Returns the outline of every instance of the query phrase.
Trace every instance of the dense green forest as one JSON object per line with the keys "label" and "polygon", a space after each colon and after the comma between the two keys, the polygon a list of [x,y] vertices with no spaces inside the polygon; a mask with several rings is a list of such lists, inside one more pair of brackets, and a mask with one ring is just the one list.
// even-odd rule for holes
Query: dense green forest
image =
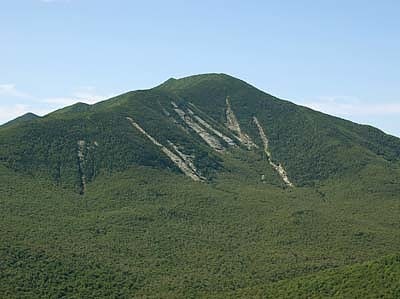
{"label": "dense green forest", "polygon": [[264,285],[257,288],[241,290],[239,292],[222,294],[222,298],[236,297],[251,298],[400,298],[400,255],[393,255],[374,260],[370,262],[360,263],[332,270],[323,271],[319,273],[290,280],[285,280],[268,285]]}
{"label": "dense green forest", "polygon": [[[238,183],[230,177],[221,177],[218,183],[208,184],[192,182],[179,174],[165,173],[146,167],[142,167],[100,178],[88,186],[88,191],[83,197],[69,190],[63,190],[45,180],[40,181],[2,168],[0,192],[1,196],[0,295],[6,298],[114,298],[149,297],[153,298],[214,296],[249,297],[257,296],[308,297],[308,293],[318,298],[341,291],[347,294],[364,294],[365,274],[378,286],[373,294],[382,294],[388,298],[398,290],[399,260],[394,257],[388,265],[377,262],[378,273],[365,264],[342,270],[344,266],[377,259],[383,255],[397,254],[400,244],[398,187],[383,191],[379,186],[391,183],[384,178],[375,186],[366,187],[361,181],[355,184],[332,182],[312,188],[283,189],[265,184]],[[341,284],[349,275],[351,280]],[[311,280],[305,275],[314,273]],[[363,273],[365,267],[371,271]],[[386,284],[378,284],[383,279]]]}
{"label": "dense green forest", "polygon": [[[0,127],[0,298],[330,298],[400,298],[400,140],[371,127],[359,125],[280,100],[223,73],[168,80],[154,89],[130,92],[96,105],[77,104],[41,117],[28,115]],[[249,149],[227,125],[227,96],[242,131],[256,146]],[[202,181],[193,180],[167,155],[168,150],[180,157]],[[266,156],[261,135],[253,120],[256,116],[268,138],[270,157]],[[288,186],[272,165],[283,165],[294,187]],[[217,138],[223,150],[217,150],[204,140],[205,132]],[[187,124],[200,117],[209,127],[198,121],[204,131],[198,132]],[[128,118],[136,121],[148,136],[132,125]],[[181,119],[178,112],[184,111],[188,114]]]}

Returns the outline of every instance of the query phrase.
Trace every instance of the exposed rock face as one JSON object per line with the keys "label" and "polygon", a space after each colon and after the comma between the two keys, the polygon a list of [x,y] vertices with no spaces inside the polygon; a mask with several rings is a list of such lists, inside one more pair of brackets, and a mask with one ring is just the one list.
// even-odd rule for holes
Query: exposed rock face
{"label": "exposed rock face", "polygon": [[[168,140],[169,145],[170,145],[179,156],[191,170],[197,174],[198,174],[198,171],[195,165],[194,164],[193,159],[195,158],[194,155],[188,155],[182,152],[177,145]],[[205,180],[207,178],[201,177],[199,174],[198,176],[202,178],[201,179]]]}
{"label": "exposed rock face", "polygon": [[272,161],[272,157],[271,153],[269,149],[269,142],[267,137],[264,131],[257,118],[254,115],[253,120],[257,127],[260,135],[260,137],[263,143],[264,148],[264,152],[266,153],[269,163],[278,173],[287,186],[293,187],[294,186],[289,179],[287,174],[285,170],[281,164],[276,164]]}
{"label": "exposed rock face", "polygon": [[130,122],[134,127],[151,141],[154,145],[158,146],[165,155],[186,175],[195,181],[204,181],[205,178],[198,174],[196,169],[191,158],[179,151],[175,145],[171,141],[170,144],[173,148],[178,154],[178,155],[174,153],[169,149],[160,143],[143,129],[142,127],[131,118],[127,117],[126,119],[130,121]]}
{"label": "exposed rock face", "polygon": [[[216,129],[209,123],[196,114],[193,110],[179,107],[175,102],[171,102],[173,109],[178,116],[183,121],[184,125],[180,125],[185,132],[190,134],[189,130],[198,134],[204,141],[208,145],[217,152],[223,152],[227,149],[223,145],[223,143],[228,146],[236,146],[235,141]],[[206,179],[199,172],[194,163],[194,156],[185,154],[183,149],[168,140],[168,147],[162,144],[149,134],[136,122],[131,117],[126,117],[134,127],[151,141],[155,145],[186,175],[196,181],[205,181]],[[243,133],[241,129],[238,121],[231,107],[229,97],[226,97],[226,103],[227,107],[226,112],[227,121],[226,125],[232,132],[234,137],[250,150],[258,147],[247,134]],[[272,161],[272,156],[269,147],[267,137],[257,118],[253,116],[253,120],[258,129],[260,137],[263,143],[263,147],[269,163],[277,172],[287,186],[293,187],[294,186],[289,179],[285,170],[281,164],[277,164]],[[78,156],[83,158],[83,151],[80,151]],[[264,174],[261,181],[265,180]],[[84,141],[80,145],[84,146]],[[171,116],[168,112],[169,118]],[[178,124],[176,120],[173,121]]]}
{"label": "exposed rock face", "polygon": [[[235,146],[236,144],[234,140],[216,129],[206,121],[197,115],[190,109],[182,110],[176,103],[171,102],[174,111],[183,121],[185,125],[196,133],[212,148],[218,152],[223,152],[225,149],[220,140],[223,140],[229,146]],[[168,140],[168,145],[170,149],[159,142],[149,134],[137,123],[132,118],[127,117],[131,124],[155,145],[186,175],[195,181],[204,181],[207,179],[200,175],[194,163],[194,157],[184,153],[183,149]],[[230,105],[229,96],[226,100],[227,108],[226,113],[227,121],[226,125],[234,134],[237,139],[250,150],[258,147],[250,138],[247,134],[243,133],[236,117]],[[285,170],[281,164],[277,164],[272,161],[272,156],[269,147],[269,142],[267,137],[257,118],[253,116],[253,120],[258,129],[260,137],[263,143],[264,151],[268,159],[269,164],[275,169],[286,185],[292,187],[294,186],[289,179]],[[78,154],[80,161],[84,159],[83,154],[83,150],[79,150]],[[78,142],[80,148],[84,147],[84,141]],[[262,176],[262,180],[265,181],[265,176]],[[83,175],[83,187],[85,179]],[[188,134],[189,132],[183,127]]]}
{"label": "exposed rock face", "polygon": [[251,139],[247,134],[243,133],[240,127],[240,125],[231,107],[229,96],[226,99],[226,120],[227,118],[226,126],[234,133],[236,138],[244,145],[249,149],[256,148],[258,147]]}
{"label": "exposed rock face", "polygon": [[84,154],[86,143],[84,140],[80,140],[77,142],[78,146],[78,151],[77,156],[78,154],[78,170],[80,178],[80,183],[81,187],[80,194],[84,194],[86,190],[86,184],[87,186],[86,179],[86,175],[85,177],[84,172],[85,154]]}
{"label": "exposed rock face", "polygon": [[229,146],[235,146],[236,144],[231,138],[225,135],[219,131],[215,129],[209,124],[204,120],[198,116],[194,115],[194,118],[201,124],[208,129],[217,136],[224,140]]}
{"label": "exposed rock face", "polygon": [[198,134],[207,144],[215,150],[219,152],[221,152],[225,150],[225,149],[221,143],[217,138],[212,135],[204,128],[198,123],[196,122],[190,114],[193,113],[193,115],[195,114],[191,110],[187,113],[181,109],[173,102],[170,103],[174,106],[174,110],[177,114],[185,123],[185,124]]}
{"label": "exposed rock face", "polygon": [[137,123],[132,119],[133,118],[128,117],[127,118],[136,129],[137,129],[144,135],[154,144],[159,147],[163,147],[163,145],[156,140],[150,135]]}

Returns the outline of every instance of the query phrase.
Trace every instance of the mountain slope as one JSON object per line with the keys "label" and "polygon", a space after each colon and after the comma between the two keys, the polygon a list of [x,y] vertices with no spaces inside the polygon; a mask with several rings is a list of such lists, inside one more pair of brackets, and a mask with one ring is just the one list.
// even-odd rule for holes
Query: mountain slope
{"label": "mountain slope", "polygon": [[328,271],[322,271],[316,274],[298,278],[296,279],[283,281],[266,286],[261,287],[248,290],[242,290],[236,293],[230,294],[224,294],[222,298],[305,298],[396,298],[400,297],[400,257],[394,255],[367,262]]}
{"label": "mountain slope", "polygon": [[[38,121],[21,123],[18,127],[0,129],[0,160],[13,169],[48,175],[59,183],[80,189],[82,174],[91,182],[99,172],[118,171],[137,164],[171,169],[176,172],[182,171],[178,164],[190,159],[197,172],[197,176],[212,179],[221,171],[233,172],[224,162],[236,155],[235,162],[245,164],[244,168],[255,170],[249,173],[257,181],[262,173],[273,184],[281,184],[279,167],[287,174],[288,180],[299,186],[336,176],[352,175],[370,163],[379,163],[386,166],[400,159],[400,140],[371,127],[359,125],[323,114],[273,97],[235,78],[220,73],[188,77],[180,80],[171,79],[154,89],[131,92],[92,106],[80,103],[53,113]],[[160,144],[179,156],[179,151],[184,155],[177,164],[147,137],[133,127],[130,118]],[[264,143],[256,121],[268,139],[268,151],[271,155],[266,157],[263,149]],[[77,162],[77,152],[84,141],[84,167]],[[270,160],[277,171],[269,169],[262,160]],[[237,129],[229,124],[229,115],[233,115]]]}
{"label": "mountain slope", "polygon": [[[152,89],[129,92],[95,105],[77,104],[61,109],[41,118],[0,127],[0,288],[0,298],[172,298],[224,297],[298,297],[310,292],[315,297],[365,294],[364,277],[377,287],[371,294],[389,296],[397,292],[398,255],[400,247],[400,183],[399,139],[371,127],[359,125],[304,108],[271,96],[238,79],[222,74],[208,74],[179,79],[171,79]],[[377,285],[383,279],[386,285]]]}
{"label": "mountain slope", "polygon": [[399,139],[385,134],[371,127],[359,125],[320,113],[275,98],[258,90],[242,81],[223,75],[216,75],[204,76],[200,75],[179,80],[169,80],[162,87],[176,93],[182,98],[202,107],[205,112],[221,122],[224,122],[225,97],[230,96],[232,104],[242,125],[253,138],[257,140],[257,133],[251,118],[255,116],[259,119],[270,140],[270,146],[278,161],[283,161],[294,178],[300,184],[311,180],[327,178],[333,174],[342,173],[355,167],[358,169],[373,159],[380,158],[391,161],[400,159],[400,146]]}
{"label": "mountain slope", "polygon": [[[80,298],[170,298],[211,297],[228,294],[239,297],[246,288],[250,294],[262,294],[265,286],[281,281],[287,281],[325,270],[367,261],[398,252],[400,245],[398,183],[390,188],[383,188],[381,181],[376,185],[369,186],[370,181],[334,182],[315,188],[294,188],[288,189],[226,177],[220,178],[218,183],[210,184],[198,183],[178,173],[146,167],[136,167],[124,172],[100,176],[89,186],[83,197],[67,189],[59,188],[47,180],[19,173],[0,167],[0,229],[0,298],[52,298],[57,297]],[[354,292],[362,292],[362,281],[353,284]],[[367,179],[371,173],[361,173]]]}

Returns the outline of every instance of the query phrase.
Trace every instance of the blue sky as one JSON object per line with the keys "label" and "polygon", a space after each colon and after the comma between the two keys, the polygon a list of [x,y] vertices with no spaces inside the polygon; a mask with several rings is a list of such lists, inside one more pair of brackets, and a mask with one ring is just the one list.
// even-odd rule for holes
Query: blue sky
{"label": "blue sky", "polygon": [[2,0],[0,4],[0,124],[30,110],[41,115],[57,108],[79,101],[93,103],[126,91],[152,87],[171,77],[177,78],[197,73],[222,72],[238,77],[273,95],[332,114],[358,122],[373,125],[400,137],[400,1],[329,1],[266,1],[204,0],[200,1],[70,0]]}

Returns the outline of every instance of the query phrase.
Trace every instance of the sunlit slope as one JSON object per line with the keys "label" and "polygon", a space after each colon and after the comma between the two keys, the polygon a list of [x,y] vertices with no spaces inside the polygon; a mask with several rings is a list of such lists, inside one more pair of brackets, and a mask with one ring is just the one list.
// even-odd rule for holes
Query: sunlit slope
{"label": "sunlit slope", "polygon": [[[178,79],[171,79],[154,89],[130,92],[92,106],[80,103],[57,111],[39,119],[35,118],[0,128],[0,159],[4,165],[16,170],[52,178],[59,185],[71,187],[82,193],[83,186],[91,182],[100,174],[127,169],[136,166],[148,166],[184,174],[185,170],[178,164],[183,163],[197,176],[207,182],[215,179],[219,173],[228,172],[238,176],[245,176],[254,180],[263,180],[274,185],[288,185],[279,172],[278,166],[282,168],[289,181],[296,186],[309,185],[321,180],[356,173],[371,163],[379,163],[386,166],[400,159],[400,140],[371,127],[359,125],[320,113],[276,98],[259,90],[240,80],[223,74],[207,74]],[[265,155],[264,145],[256,120],[267,138],[270,156]],[[167,150],[179,157],[179,162],[167,155]],[[147,135],[133,126],[129,119],[139,125]]]}

